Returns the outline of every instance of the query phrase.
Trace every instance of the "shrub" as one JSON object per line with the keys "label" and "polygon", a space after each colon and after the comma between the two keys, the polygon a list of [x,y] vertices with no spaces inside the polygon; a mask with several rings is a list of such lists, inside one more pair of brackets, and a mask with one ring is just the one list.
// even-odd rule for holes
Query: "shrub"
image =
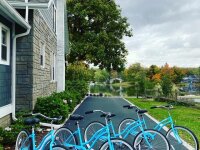
{"label": "shrub", "polygon": [[5,145],[13,145],[15,144],[18,133],[23,129],[27,129],[28,130],[32,127],[28,126],[27,126],[23,124],[24,120],[25,119],[21,116],[23,115],[28,112],[19,112],[21,113],[17,113],[18,120],[11,125],[9,127],[10,130],[6,130],[2,128],[0,128],[0,144]]}
{"label": "shrub", "polygon": [[75,91],[79,93],[82,98],[85,96],[88,91],[88,83],[86,81],[80,80],[74,80],[72,81],[66,80],[66,91],[72,92],[76,92]]}
{"label": "shrub", "polygon": [[[48,97],[42,97],[37,99],[37,103],[36,103],[34,111],[37,112],[41,113],[49,117],[56,117],[61,116],[63,117],[62,121],[64,121],[64,120],[68,115],[68,109],[69,109],[67,104],[64,103],[62,98],[61,98],[58,93],[58,95],[56,94],[54,94]],[[43,120],[45,119],[40,118]]]}

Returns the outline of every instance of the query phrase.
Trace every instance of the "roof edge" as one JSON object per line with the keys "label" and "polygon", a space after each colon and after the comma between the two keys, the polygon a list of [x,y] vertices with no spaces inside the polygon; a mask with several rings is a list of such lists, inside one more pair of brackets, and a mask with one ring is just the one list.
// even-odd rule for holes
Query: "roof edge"
{"label": "roof edge", "polygon": [[6,10],[8,11],[5,11],[5,14],[7,15],[13,20],[21,26],[25,28],[26,29],[30,29],[31,27],[19,13],[5,0],[1,0],[0,3],[2,7]]}
{"label": "roof edge", "polygon": [[49,2],[47,3],[42,4],[44,3],[33,3],[29,2],[29,3],[12,1],[8,2],[14,7],[17,8],[21,8],[21,9],[27,6],[31,9],[38,9],[36,8],[41,9],[48,9],[50,7],[54,0],[49,0]]}

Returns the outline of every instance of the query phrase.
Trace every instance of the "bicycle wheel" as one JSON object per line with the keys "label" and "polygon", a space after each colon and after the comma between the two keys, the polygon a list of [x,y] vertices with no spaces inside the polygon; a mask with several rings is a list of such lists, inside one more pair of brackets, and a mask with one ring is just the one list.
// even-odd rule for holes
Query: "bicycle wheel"
{"label": "bicycle wheel", "polygon": [[148,150],[153,149],[166,150],[170,150],[170,146],[168,141],[165,136],[161,133],[155,130],[149,129],[145,129],[147,130],[142,131],[136,135],[135,139],[133,143],[135,149],[138,150]]}
{"label": "bicycle wheel", "polygon": [[72,147],[69,145],[77,145],[77,141],[75,136],[73,134],[68,128],[63,127],[59,128],[57,131],[56,129],[55,136],[55,142],[54,140],[55,145],[63,145],[67,147]]}
{"label": "bicycle wheel", "polygon": [[62,145],[56,145],[52,147],[52,150],[70,150],[68,148]]}
{"label": "bicycle wheel", "polygon": [[127,119],[122,120],[120,124],[119,123],[118,132],[120,138],[127,139],[127,138],[133,141],[134,139],[134,138],[139,131],[137,133],[137,130],[133,131],[135,132],[130,132],[130,133],[126,138],[125,136],[126,132],[123,132],[130,124],[136,122],[134,119],[130,118],[125,118]]}
{"label": "bicycle wheel", "polygon": [[116,150],[133,150],[132,146],[128,143],[122,139],[116,139],[118,138],[114,139],[111,139],[111,141],[112,149],[110,146],[108,141],[107,141],[104,143],[103,144],[100,149],[101,150],[113,150],[111,149]]}
{"label": "bicycle wheel", "polygon": [[166,136],[169,141],[170,145],[172,149],[176,149],[178,147],[184,150],[199,150],[199,144],[197,138],[193,132],[187,128],[185,127],[179,126],[175,126],[173,130],[172,128],[167,132]]}
{"label": "bicycle wheel", "polygon": [[24,130],[20,131],[20,132],[17,137],[15,148],[15,150],[25,149],[29,150],[32,150],[32,141],[29,137],[29,132],[25,130]]}
{"label": "bicycle wheel", "polygon": [[[105,125],[99,122],[93,122],[89,124],[86,128],[84,134],[84,138],[85,142],[88,142],[94,135],[98,130],[102,129]],[[106,140],[102,138],[101,138],[96,141],[95,142],[95,148],[93,149],[96,149],[100,147],[107,139]],[[94,140],[87,144],[86,145],[88,149],[92,146],[89,144],[91,144],[97,139],[94,139]],[[93,150],[92,148],[91,150]]]}

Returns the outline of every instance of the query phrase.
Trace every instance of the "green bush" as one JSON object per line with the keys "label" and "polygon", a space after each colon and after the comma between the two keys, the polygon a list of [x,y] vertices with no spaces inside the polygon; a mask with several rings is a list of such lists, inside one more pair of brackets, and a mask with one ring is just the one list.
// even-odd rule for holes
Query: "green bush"
{"label": "green bush", "polygon": [[0,144],[5,145],[13,145],[15,144],[18,133],[23,129],[31,130],[29,129],[32,127],[24,125],[24,118],[21,116],[23,115],[28,112],[20,112],[16,114],[18,115],[17,116],[18,120],[14,122],[14,123],[9,126],[10,130],[6,130],[2,128],[0,128]]}
{"label": "green bush", "polygon": [[88,83],[86,81],[80,80],[74,80],[72,81],[66,80],[66,91],[76,92],[79,93],[82,98],[85,96],[88,91]]}
{"label": "green bush", "polygon": [[[63,118],[62,120],[63,122],[68,115],[68,109],[69,109],[68,105],[64,103],[62,98],[61,98],[58,93],[58,95],[56,94],[54,94],[48,97],[42,97],[37,99],[37,102],[35,106],[34,112],[38,112],[43,114],[49,117],[57,117],[62,116]],[[44,120],[43,118],[40,119]],[[60,120],[59,124],[61,122]],[[46,119],[45,121],[47,121]]]}

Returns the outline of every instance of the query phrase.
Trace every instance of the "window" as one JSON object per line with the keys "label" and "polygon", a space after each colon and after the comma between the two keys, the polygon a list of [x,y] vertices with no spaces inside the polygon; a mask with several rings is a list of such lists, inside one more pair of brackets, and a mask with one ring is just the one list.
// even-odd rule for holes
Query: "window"
{"label": "window", "polygon": [[54,4],[53,7],[53,15],[52,13],[53,17],[53,29],[55,33],[56,31],[56,8]]}
{"label": "window", "polygon": [[51,81],[55,81],[55,53],[52,52],[51,55],[51,61],[50,59],[51,63]]}
{"label": "window", "polygon": [[40,43],[40,66],[43,68],[45,68],[45,43],[41,42]]}
{"label": "window", "polygon": [[4,25],[0,23],[0,64],[7,65],[11,64],[10,63],[10,29]]}

